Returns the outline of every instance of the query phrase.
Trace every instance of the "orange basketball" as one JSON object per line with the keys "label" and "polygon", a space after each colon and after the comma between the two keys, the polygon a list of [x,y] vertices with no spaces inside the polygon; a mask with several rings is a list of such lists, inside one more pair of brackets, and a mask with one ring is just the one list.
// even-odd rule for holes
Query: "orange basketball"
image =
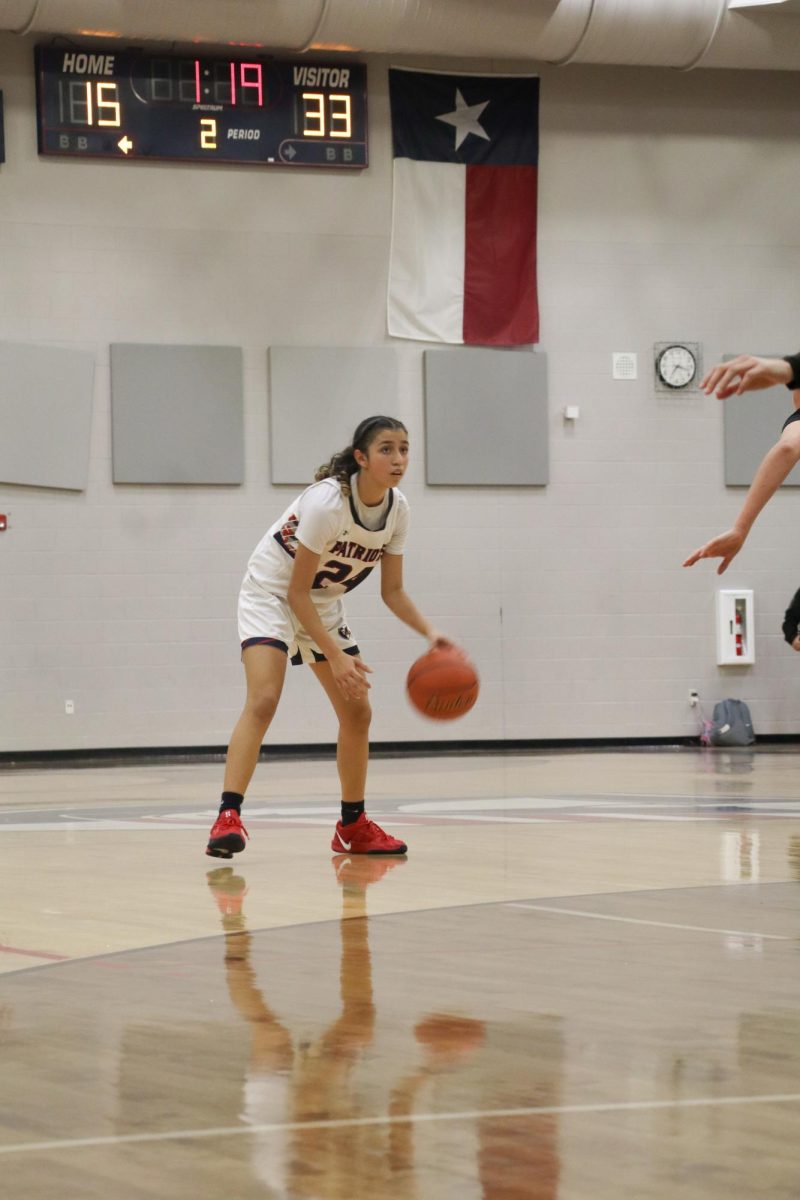
{"label": "orange basketball", "polygon": [[466,714],[475,704],[479,690],[479,679],[474,666],[461,651],[450,648],[434,648],[424,654],[414,662],[407,676],[407,691],[410,702],[424,716],[434,720],[453,720]]}

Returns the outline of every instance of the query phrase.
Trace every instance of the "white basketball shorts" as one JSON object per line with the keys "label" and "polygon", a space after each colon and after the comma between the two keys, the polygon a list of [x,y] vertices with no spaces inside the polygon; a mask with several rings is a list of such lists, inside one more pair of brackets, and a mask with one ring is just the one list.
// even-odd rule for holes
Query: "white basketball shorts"
{"label": "white basketball shorts", "polygon": [[[238,628],[242,651],[249,646],[258,644],[272,646],[287,653],[293,665],[326,661],[325,655],[299,624],[286,600],[263,589],[248,573],[243,580],[238,603]],[[344,606],[341,597],[334,597],[323,606],[317,605],[319,616],[327,632],[341,647],[344,652],[353,655],[359,655],[359,648],[346,622]]]}

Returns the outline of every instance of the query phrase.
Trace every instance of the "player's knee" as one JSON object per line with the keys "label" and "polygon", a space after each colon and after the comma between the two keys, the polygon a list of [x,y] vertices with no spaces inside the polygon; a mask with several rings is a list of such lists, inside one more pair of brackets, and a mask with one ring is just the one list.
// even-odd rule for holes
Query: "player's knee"
{"label": "player's knee", "polygon": [[346,726],[348,730],[354,733],[368,733],[372,717],[372,712],[369,702],[365,700],[349,702],[341,723]]}
{"label": "player's knee", "polygon": [[272,688],[265,688],[248,697],[247,706],[253,717],[263,723],[269,723],[275,714],[280,696],[280,691]]}

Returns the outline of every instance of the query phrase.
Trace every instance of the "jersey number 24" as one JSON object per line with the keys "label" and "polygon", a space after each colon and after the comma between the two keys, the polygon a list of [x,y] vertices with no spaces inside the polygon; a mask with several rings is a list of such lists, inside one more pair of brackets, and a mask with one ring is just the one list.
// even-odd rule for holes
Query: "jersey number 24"
{"label": "jersey number 24", "polygon": [[371,565],[352,575],[354,568],[350,565],[343,561],[329,560],[316,575],[312,584],[312,590],[323,589],[332,584],[339,584],[348,592],[352,590],[368,576],[373,569]]}

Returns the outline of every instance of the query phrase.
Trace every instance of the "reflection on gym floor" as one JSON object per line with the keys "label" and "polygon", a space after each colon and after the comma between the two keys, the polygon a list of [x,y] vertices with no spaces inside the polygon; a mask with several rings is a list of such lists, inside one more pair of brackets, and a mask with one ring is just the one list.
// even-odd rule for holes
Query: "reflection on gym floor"
{"label": "reflection on gym floor", "polygon": [[[249,849],[232,864],[211,869],[203,852],[209,817],[196,798],[213,787],[214,768],[199,766],[0,774],[0,912],[0,1163],[4,1195],[21,1200],[210,1200],[229,1195],[241,1200],[617,1200],[621,1197],[796,1200],[800,1155],[793,1132],[800,1103],[799,809],[795,754],[746,751],[542,756],[376,763],[372,814],[410,842],[409,859],[329,856],[331,802],[321,790],[326,763],[285,767],[287,799],[252,798]],[[284,768],[278,767],[264,788],[280,791]]]}

